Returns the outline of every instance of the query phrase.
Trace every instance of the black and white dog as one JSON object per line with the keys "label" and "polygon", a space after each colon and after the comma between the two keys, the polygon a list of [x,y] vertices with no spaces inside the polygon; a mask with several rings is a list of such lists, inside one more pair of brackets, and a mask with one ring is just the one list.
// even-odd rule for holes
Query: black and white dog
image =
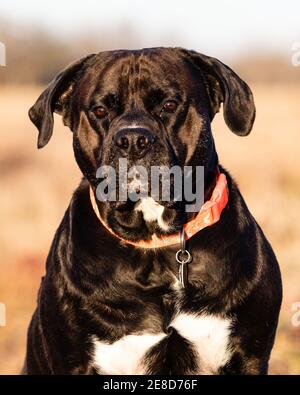
{"label": "black and white dog", "polygon": [[[277,325],[282,296],[280,271],[271,247],[249,211],[235,182],[219,164],[211,129],[211,123],[222,102],[225,121],[234,133],[243,137],[250,132],[255,118],[255,109],[251,90],[230,68],[216,59],[191,51],[178,48],[152,48],[133,51],[121,50],[90,55],[69,66],[54,79],[29,111],[30,118],[39,130],[38,147],[43,148],[51,138],[53,127],[53,112],[59,113],[73,133],[73,145],[76,160],[83,174],[83,180],[75,192],[55,236],[47,261],[46,274],[42,281],[37,306],[29,328],[26,360],[23,373],[34,374],[266,374]],[[181,245],[167,242],[197,218],[198,213],[187,213],[176,200],[167,202],[144,198],[136,202],[129,201],[101,202],[94,197],[97,185],[96,170],[103,165],[117,166],[119,158],[126,158],[131,165],[142,165],[148,169],[153,165],[205,166],[205,201],[209,202],[218,182],[218,174],[222,174],[227,183],[227,202],[219,209],[220,219],[192,233],[188,248],[194,258],[188,266],[188,283],[185,287],[178,284],[178,263],[174,257]],[[167,240],[165,245],[151,243],[155,241]],[[143,248],[146,242],[151,248]]]}

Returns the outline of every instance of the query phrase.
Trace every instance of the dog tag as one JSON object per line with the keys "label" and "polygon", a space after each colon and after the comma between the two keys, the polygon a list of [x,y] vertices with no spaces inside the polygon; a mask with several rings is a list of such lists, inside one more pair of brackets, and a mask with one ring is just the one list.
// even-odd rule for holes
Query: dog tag
{"label": "dog tag", "polygon": [[179,280],[182,287],[182,288],[186,288],[187,287],[188,275],[188,270],[187,263],[184,262],[180,264],[179,271]]}
{"label": "dog tag", "polygon": [[183,251],[182,249],[177,251],[176,255],[176,259],[179,264],[180,264],[179,269],[179,273],[178,278],[182,288],[186,288],[188,284],[188,264],[191,260],[191,255],[188,250],[184,249]]}

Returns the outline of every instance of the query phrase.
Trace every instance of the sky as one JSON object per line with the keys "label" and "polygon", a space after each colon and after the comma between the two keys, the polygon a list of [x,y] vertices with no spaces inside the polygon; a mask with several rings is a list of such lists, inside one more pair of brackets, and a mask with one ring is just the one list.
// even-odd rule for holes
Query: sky
{"label": "sky", "polygon": [[273,53],[286,53],[289,57],[293,43],[300,42],[300,0],[195,0],[72,0],[53,0],[49,1],[33,0],[0,0],[0,17],[21,25],[27,24],[40,26],[60,36],[68,36],[80,31],[96,30],[101,27],[105,27],[113,33],[121,26],[126,25],[130,27],[137,37],[137,42],[144,47],[164,45],[179,46],[197,50],[215,56],[235,57],[255,51]]}

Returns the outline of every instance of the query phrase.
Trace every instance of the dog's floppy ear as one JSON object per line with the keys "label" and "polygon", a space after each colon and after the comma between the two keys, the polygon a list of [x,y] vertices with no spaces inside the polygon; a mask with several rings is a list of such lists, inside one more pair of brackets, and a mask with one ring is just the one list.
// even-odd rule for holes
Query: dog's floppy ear
{"label": "dog's floppy ear", "polygon": [[31,120],[37,128],[39,132],[38,139],[38,148],[44,147],[49,141],[52,135],[54,122],[53,117],[53,111],[63,116],[64,123],[68,126],[71,127],[66,108],[66,104],[69,99],[72,92],[73,86],[72,84],[80,71],[89,59],[96,55],[90,55],[73,63],[66,68],[55,77],[43,93],[39,97],[35,103],[30,109],[28,114]]}
{"label": "dog's floppy ear", "polygon": [[203,76],[205,85],[206,85],[211,106],[211,120],[223,102],[223,111],[225,122],[232,132],[240,136],[245,136],[249,134],[252,128],[255,117],[255,107],[252,92],[246,83],[230,68],[218,60],[193,51],[189,51],[183,50],[188,57],[200,70]]}

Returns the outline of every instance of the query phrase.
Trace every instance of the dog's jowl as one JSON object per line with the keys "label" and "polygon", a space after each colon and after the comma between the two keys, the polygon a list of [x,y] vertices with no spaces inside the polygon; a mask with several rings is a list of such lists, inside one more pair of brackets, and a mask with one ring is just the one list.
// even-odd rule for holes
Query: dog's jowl
{"label": "dog's jowl", "polygon": [[[281,282],[279,268],[272,249],[259,226],[250,213],[234,180],[219,163],[210,124],[223,102],[223,115],[229,130],[242,137],[250,133],[256,115],[251,89],[230,68],[214,58],[179,48],[152,48],[134,51],[120,50],[90,55],[68,66],[54,79],[29,111],[30,118],[38,130],[38,147],[42,148],[49,142],[53,129],[53,112],[58,113],[72,132],[75,158],[83,176],[57,231],[50,250],[38,298],[38,304],[29,328],[24,374],[266,374],[277,325],[281,301]],[[170,199],[153,198],[150,187],[147,195],[133,201],[129,193],[126,199],[99,200],[96,192],[100,182],[97,171],[103,166],[111,166],[118,172],[120,159],[126,159],[129,167],[143,167],[150,175],[152,166],[204,168],[204,203],[196,213],[185,210],[186,202],[171,195]],[[141,190],[139,176],[128,180],[128,192]]]}

